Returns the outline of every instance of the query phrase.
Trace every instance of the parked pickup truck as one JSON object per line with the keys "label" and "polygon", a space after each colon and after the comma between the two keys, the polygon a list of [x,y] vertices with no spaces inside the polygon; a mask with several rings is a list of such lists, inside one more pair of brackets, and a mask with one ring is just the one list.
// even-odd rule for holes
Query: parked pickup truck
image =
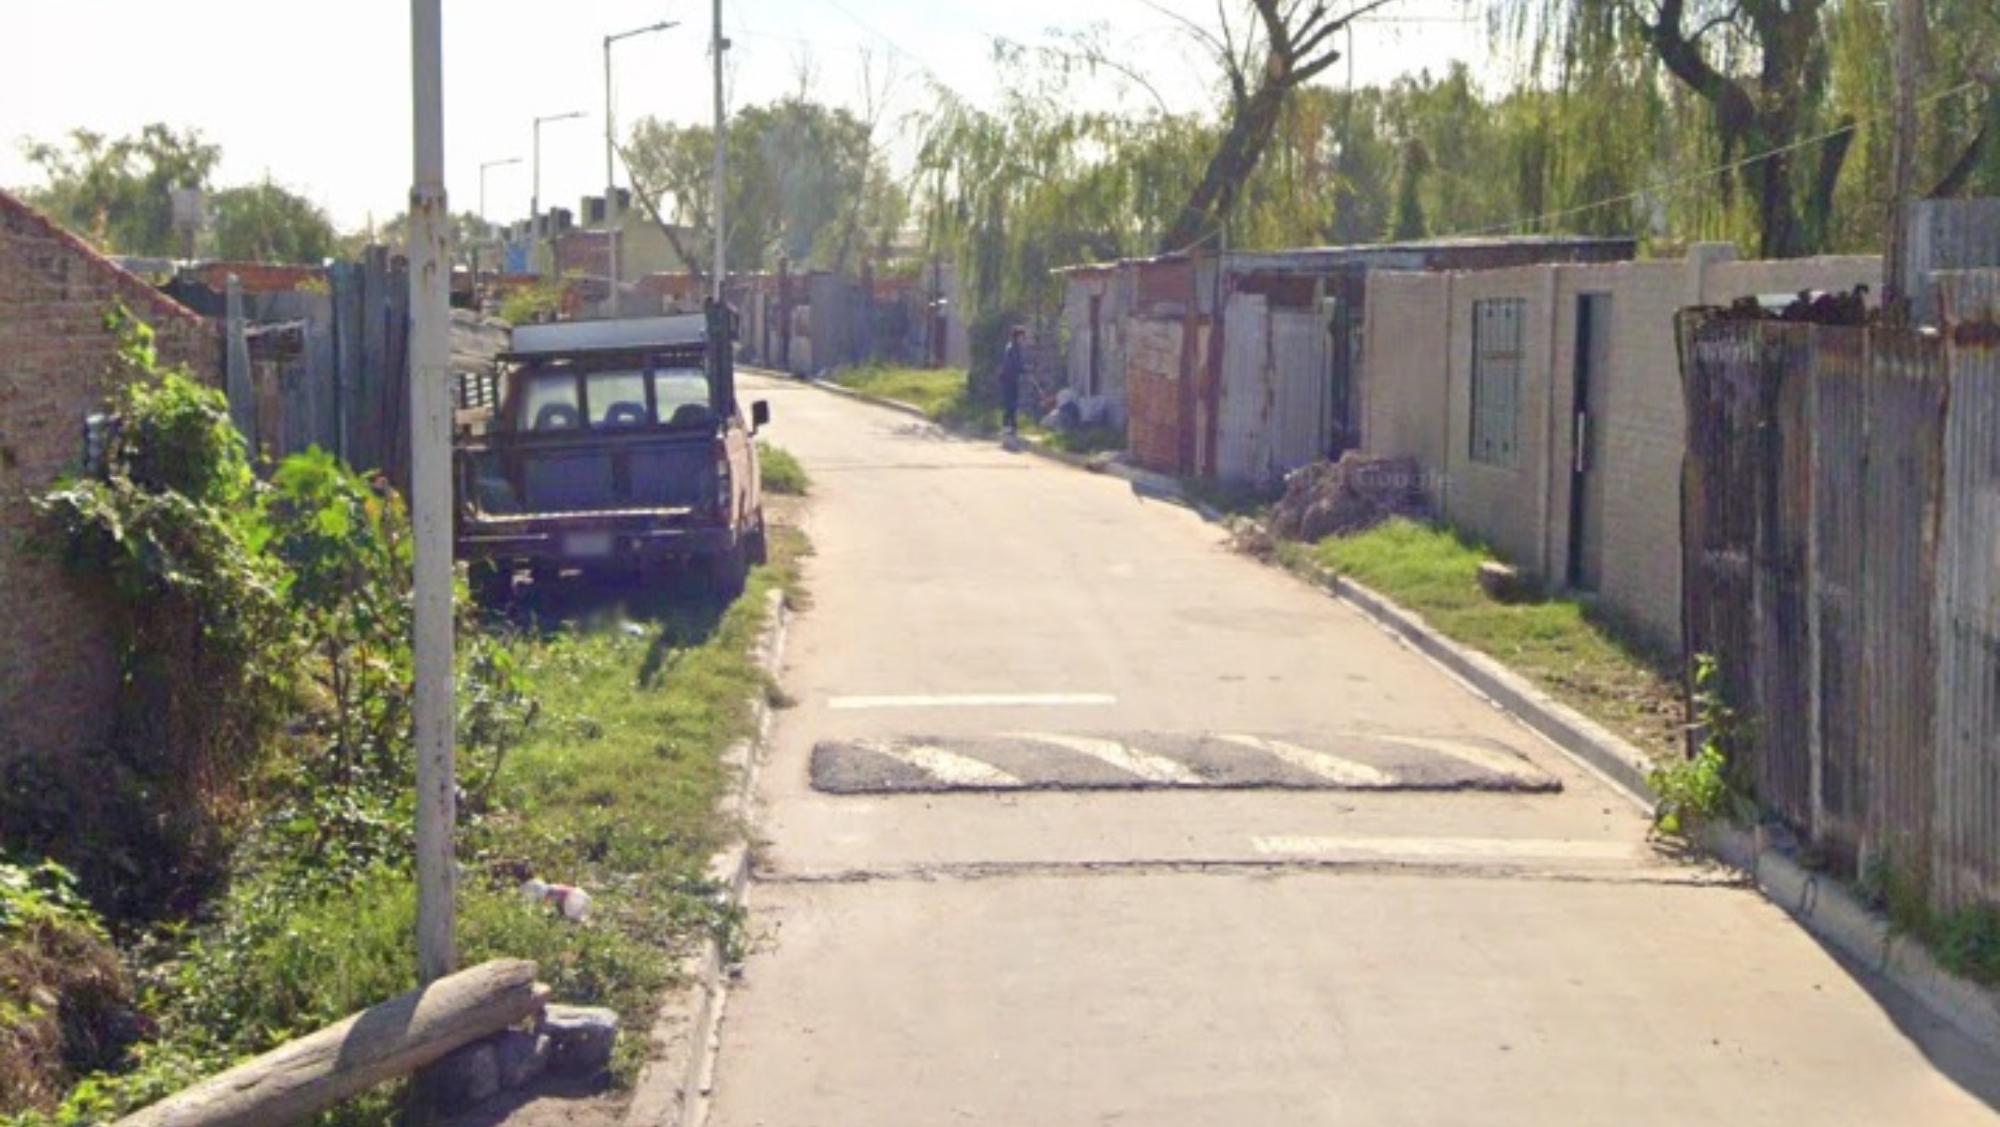
{"label": "parked pickup truck", "polygon": [[755,432],[770,420],[766,402],[753,403],[747,426],[736,401],[731,350],[732,314],[714,306],[707,314],[525,325],[515,328],[511,346],[485,381],[461,385],[456,446],[457,546],[483,599],[503,597],[522,568],[544,583],[566,570],[651,576],[676,566],[694,567],[718,593],[731,597],[742,590],[749,566],[765,555],[765,529]]}

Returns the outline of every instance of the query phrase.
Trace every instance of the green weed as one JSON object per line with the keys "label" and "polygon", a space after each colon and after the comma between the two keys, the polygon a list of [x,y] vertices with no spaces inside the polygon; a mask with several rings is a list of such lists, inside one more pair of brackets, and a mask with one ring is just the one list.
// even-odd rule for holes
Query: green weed
{"label": "green weed", "polygon": [[1279,556],[1296,564],[1309,563],[1357,581],[1419,613],[1437,630],[1514,668],[1558,697],[1663,761],[1680,755],[1684,746],[1683,705],[1673,661],[1630,640],[1627,631],[1582,602],[1562,598],[1507,604],[1488,597],[1476,579],[1481,563],[1495,558],[1489,549],[1452,531],[1398,518],[1355,536],[1330,538],[1308,548],[1283,548]]}
{"label": "green weed", "polygon": [[769,493],[786,496],[803,496],[809,493],[811,484],[810,477],[798,459],[786,449],[766,443],[759,443],[759,453],[763,487]]}

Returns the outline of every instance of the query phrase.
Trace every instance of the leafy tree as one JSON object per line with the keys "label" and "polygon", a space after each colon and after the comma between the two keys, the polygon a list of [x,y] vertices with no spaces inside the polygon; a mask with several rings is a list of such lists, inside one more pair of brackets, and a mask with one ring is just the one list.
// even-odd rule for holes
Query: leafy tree
{"label": "leafy tree", "polygon": [[1429,151],[1421,139],[1413,137],[1405,142],[1397,179],[1395,211],[1392,219],[1389,234],[1392,239],[1400,241],[1421,240],[1430,234],[1421,194],[1424,181],[1433,167]]}
{"label": "leafy tree", "polygon": [[317,264],[335,253],[337,236],[329,218],[316,204],[267,180],[260,184],[223,190],[214,197],[213,252],[220,258],[235,261]]}
{"label": "leafy tree", "polygon": [[[1830,114],[1860,119],[1846,171],[1836,189],[1827,240],[1836,247],[1879,247],[1884,237],[1891,185],[1893,122],[1878,116],[1893,98],[1892,37],[1884,8],[1866,0],[1832,0],[1827,15],[1827,45],[1831,57]],[[2000,99],[1993,95],[1988,71],[1989,88],[1930,102],[1919,116],[1919,191],[1932,197],[2000,195]],[[2000,55],[2000,8],[1985,0],[1928,0],[1925,11],[1934,34],[1929,36],[1928,65],[1932,75],[1924,94],[1975,79]]]}
{"label": "leafy tree", "polygon": [[[802,267],[847,268],[863,247],[886,246],[902,223],[905,206],[874,144],[874,124],[844,108],[829,107],[795,96],[770,105],[749,107],[736,114],[729,131],[726,217],[729,261],[739,268],[772,267],[782,257]],[[623,154],[640,203],[664,229],[679,258],[693,271],[705,275],[712,267],[714,133],[706,126],[684,126],[647,117],[636,124]]]}
{"label": "leafy tree", "polygon": [[[407,252],[407,214],[400,212],[379,225],[371,221],[361,229],[336,237],[333,254],[346,259],[357,259],[369,245],[385,246],[398,253]],[[452,214],[450,221],[450,251],[454,265],[471,267],[476,247],[490,247],[495,236],[492,226],[471,210]],[[489,267],[493,265],[493,259],[489,256],[484,262]]]}
{"label": "leafy tree", "polygon": [[172,190],[183,188],[206,189],[222,154],[219,146],[205,142],[197,130],[177,131],[165,124],[156,123],[145,126],[138,135],[114,139],[85,129],[74,130],[64,142],[30,141],[24,148],[28,161],[40,169],[48,183],[27,193],[30,201],[71,229],[84,233],[110,253],[166,256],[183,252],[173,228]]}

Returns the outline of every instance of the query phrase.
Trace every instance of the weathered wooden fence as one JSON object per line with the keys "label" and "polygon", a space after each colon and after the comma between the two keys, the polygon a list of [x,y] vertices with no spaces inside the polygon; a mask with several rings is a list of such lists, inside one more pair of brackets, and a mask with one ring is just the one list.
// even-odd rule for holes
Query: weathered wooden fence
{"label": "weathered wooden fence", "polygon": [[[406,263],[375,246],[358,261],[329,266],[324,288],[241,293],[243,348],[231,348],[229,380],[233,414],[256,452],[277,459],[315,446],[341,455],[359,469],[384,471],[402,489],[408,477],[407,394],[408,281]],[[205,315],[227,321],[231,312],[224,296],[199,280],[177,280],[169,289],[176,297]]]}
{"label": "weathered wooden fence", "polygon": [[2000,900],[2000,270],[1937,275],[1947,314],[1943,331],[1753,319],[1711,311],[1687,313],[1680,324],[1689,436],[1683,487],[1685,652],[1715,656],[1723,693],[1743,719],[1747,766],[1762,804],[1826,853],[1856,867],[1880,859],[1924,877],[1941,906]]}

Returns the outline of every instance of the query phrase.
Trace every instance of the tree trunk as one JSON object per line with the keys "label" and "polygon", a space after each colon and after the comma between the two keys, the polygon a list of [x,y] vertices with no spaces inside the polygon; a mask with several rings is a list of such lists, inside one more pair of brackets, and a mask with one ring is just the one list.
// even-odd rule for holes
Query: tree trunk
{"label": "tree trunk", "polygon": [[1208,163],[1204,175],[1178,217],[1158,241],[1158,254],[1183,253],[1206,240],[1227,215],[1242,187],[1256,167],[1273,136],[1289,86],[1281,79],[1268,79],[1250,97],[1239,104],[1228,131]]}

